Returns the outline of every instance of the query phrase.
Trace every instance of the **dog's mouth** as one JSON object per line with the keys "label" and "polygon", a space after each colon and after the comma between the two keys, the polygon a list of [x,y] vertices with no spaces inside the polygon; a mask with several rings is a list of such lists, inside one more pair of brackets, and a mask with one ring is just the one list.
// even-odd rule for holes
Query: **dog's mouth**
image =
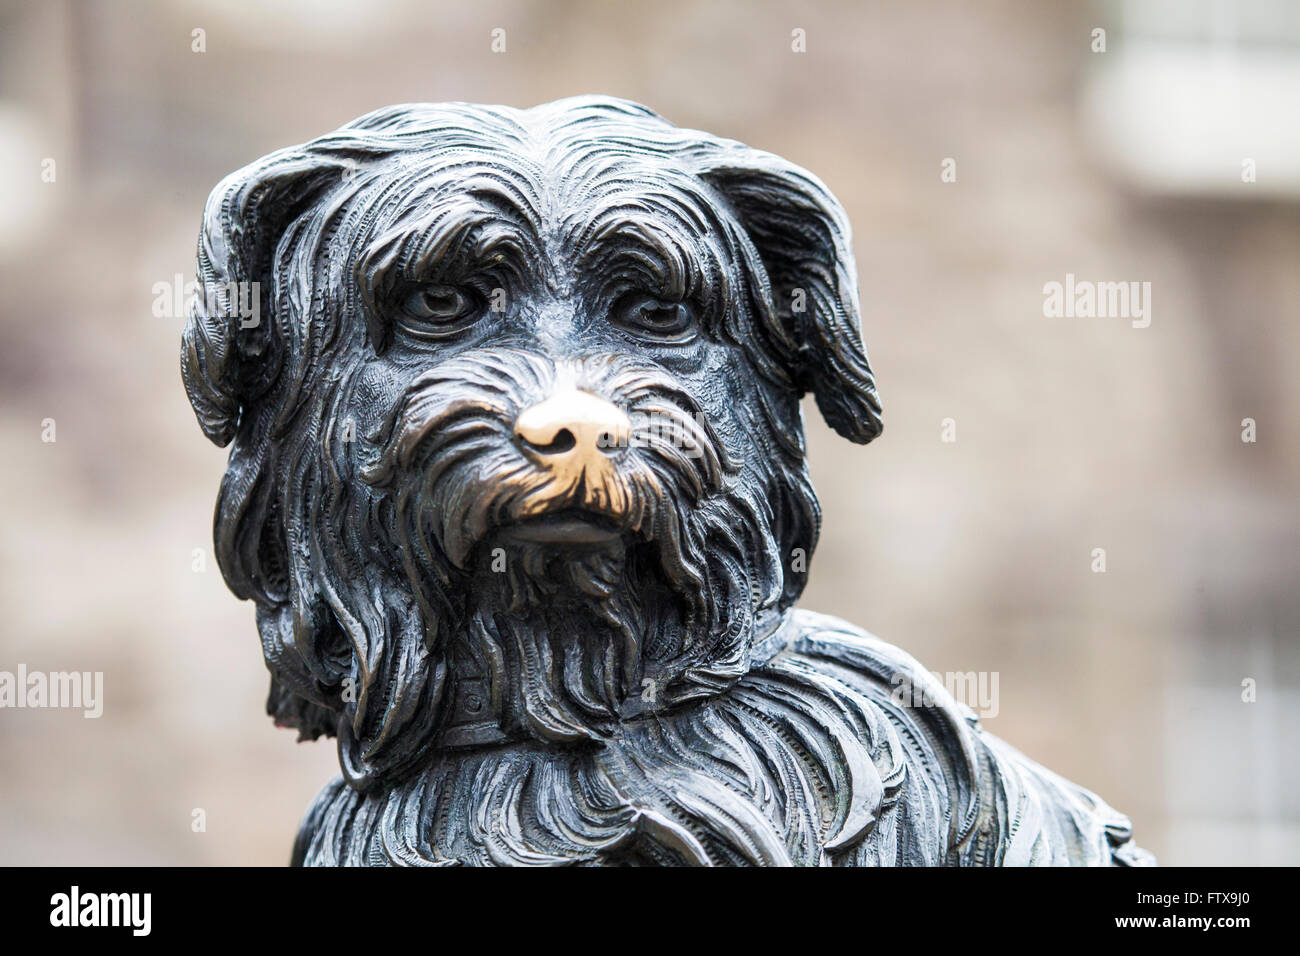
{"label": "dog's mouth", "polygon": [[501,526],[497,533],[509,541],[553,547],[583,549],[604,548],[621,540],[625,532],[616,522],[607,516],[580,509],[569,508],[527,518]]}

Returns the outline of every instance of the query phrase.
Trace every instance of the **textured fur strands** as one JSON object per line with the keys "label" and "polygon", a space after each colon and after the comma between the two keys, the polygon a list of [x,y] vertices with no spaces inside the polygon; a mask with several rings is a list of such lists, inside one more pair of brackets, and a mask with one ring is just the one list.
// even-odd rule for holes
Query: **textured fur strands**
{"label": "textured fur strands", "polygon": [[[703,409],[661,373],[644,367],[610,396],[647,415],[677,423],[681,448],[659,441],[629,458],[650,463],[604,488],[588,488],[572,504],[607,511],[620,506],[619,523],[653,545],[650,556],[631,555],[640,584],[658,584],[677,606],[664,611],[638,590],[617,609],[594,602],[587,617],[609,632],[590,649],[597,656],[611,643],[636,657],[633,647],[653,656],[617,665],[619,698],[649,679],[662,706],[717,691],[744,671],[754,615],[788,606],[803,587],[787,556],[812,554],[819,515],[802,460],[802,439],[791,395],[805,350],[788,300],[741,223],[719,204],[703,172],[711,155],[763,157],[773,171],[785,168],[777,158],[677,130],[628,104],[578,101],[522,124],[517,113],[465,107],[416,107],[382,112],[233,175],[213,192],[200,252],[200,278],[216,287],[231,279],[262,281],[264,328],[242,329],[235,316],[204,311],[225,299],[199,295],[182,357],[187,387],[214,441],[237,436],[218,508],[218,557],[232,589],[259,602],[259,627],[275,683],[268,703],[277,720],[309,736],[334,733],[341,716],[349,724],[343,747],[355,781],[409,766],[437,734],[447,674],[445,634],[479,627],[464,590],[470,551],[492,523],[528,510],[485,489],[505,478],[529,484],[509,446],[509,421],[558,371],[528,350],[476,350],[413,377],[425,391],[409,405],[400,446],[385,462],[364,459],[382,424],[349,405],[366,388],[364,356],[388,350],[397,333],[387,311],[395,291],[414,281],[469,275],[483,296],[501,288],[509,301],[525,300],[540,277],[548,288],[588,301],[599,314],[628,283],[698,303],[701,319],[718,338],[741,349],[761,378],[746,404]],[[474,391],[481,413],[426,442],[417,422],[437,400],[437,382],[469,395],[477,378],[497,370],[496,394]],[[856,314],[855,289],[808,261],[805,284],[830,321]],[[792,184],[811,192],[804,202],[813,228],[837,237],[834,203],[807,176]],[[590,712],[591,690],[612,685],[594,672],[611,664],[567,665],[569,692]],[[592,734],[572,713],[538,722],[525,702],[516,719],[564,736]],[[628,123],[671,132],[674,142],[627,137]],[[734,476],[723,493],[726,449],[755,474]],[[539,594],[512,561],[511,582]],[[424,422],[436,432],[454,409]],[[648,582],[643,566],[657,567],[662,582]],[[648,604],[657,630],[646,638]],[[413,473],[414,439],[424,442]],[[608,579],[611,594],[631,582]],[[576,276],[604,278],[575,287]]]}
{"label": "textured fur strands", "polygon": [[[424,774],[381,795],[363,796],[337,782],[321,794],[304,822],[295,852],[296,861],[324,865],[648,865],[1036,865],[1138,863],[1144,856],[1129,845],[1129,822],[1096,797],[1044,770],[980,729],[974,716],[955,701],[908,655],[834,619],[798,612],[787,636],[790,650],[748,674],[730,694],[678,712],[629,722],[605,749],[576,753],[525,745],[443,756]],[[925,688],[935,703],[916,710],[898,705],[893,692],[900,680]]]}
{"label": "textured fur strands", "polygon": [[[720,690],[746,670],[753,614],[781,603],[779,555],[767,545],[774,537],[765,496],[790,493],[772,474],[756,485],[733,480],[740,470],[712,433],[695,403],[666,375],[638,362],[602,356],[579,362],[544,363],[521,351],[468,352],[415,379],[386,427],[380,453],[364,478],[388,494],[392,525],[385,533],[428,622],[452,621],[454,668],[489,671],[489,682],[510,698],[510,722],[548,740],[599,738],[591,718],[617,719],[628,696],[651,682],[657,706],[668,706]],[[558,384],[606,396],[648,427],[634,428],[626,450],[599,482],[581,481],[556,489],[553,474],[533,469],[510,440],[510,424],[525,406],[555,389]],[[555,511],[578,508],[605,519],[639,543],[631,554],[621,540],[588,554],[557,559],[544,548],[492,536],[538,512],[539,500]],[[504,571],[490,572],[492,548],[500,548]]]}
{"label": "textured fur strands", "polygon": [[255,602],[275,721],[307,738],[336,735],[342,774],[307,814],[294,855],[303,864],[948,864],[1140,862],[1122,816],[984,733],[939,687],[935,706],[907,707],[892,700],[896,679],[933,683],[907,656],[845,625],[795,610],[816,544],[821,515],[806,466],[800,398],[811,392],[830,427],[859,444],[881,433],[880,405],[859,329],[857,282],[845,212],[818,179],[778,157],[697,131],[678,129],[640,105],[584,96],[524,110],[463,104],[412,104],[379,110],[313,142],[274,153],[227,177],[207,200],[199,245],[199,288],[182,341],[184,386],[206,436],[231,450],[214,521],[216,555],[231,591]]}

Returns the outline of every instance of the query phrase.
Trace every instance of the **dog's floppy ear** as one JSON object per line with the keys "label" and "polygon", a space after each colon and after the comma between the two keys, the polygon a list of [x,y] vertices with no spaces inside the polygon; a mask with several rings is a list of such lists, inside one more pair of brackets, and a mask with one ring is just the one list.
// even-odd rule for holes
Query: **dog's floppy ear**
{"label": "dog's floppy ear", "polygon": [[805,170],[774,155],[731,142],[724,142],[699,154],[698,175],[720,192],[741,224],[764,266],[775,316],[795,346],[787,371],[800,393],[812,391],[824,418],[840,435],[856,443],[865,443],[880,435],[883,425],[877,390],[861,336],[857,284],[848,219],[840,204],[821,181]]}
{"label": "dog's floppy ear", "polygon": [[273,153],[225,178],[211,193],[206,204],[198,247],[197,288],[183,336],[181,361],[184,384],[199,423],[208,438],[222,447],[234,438],[242,410],[273,382],[279,367],[272,300],[271,266],[278,242],[293,219],[319,197],[322,190],[341,176],[347,165],[343,159],[301,146]]}

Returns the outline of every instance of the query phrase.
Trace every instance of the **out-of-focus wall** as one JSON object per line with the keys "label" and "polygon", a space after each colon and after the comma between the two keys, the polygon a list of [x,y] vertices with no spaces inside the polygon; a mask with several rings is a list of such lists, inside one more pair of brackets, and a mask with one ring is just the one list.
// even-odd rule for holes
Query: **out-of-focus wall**
{"label": "out-of-focus wall", "polygon": [[[1291,734],[1300,715],[1300,375],[1300,212],[1281,183],[1298,162],[1276,112],[1243,109],[1239,70],[1216,74],[1185,149],[1227,158],[1171,186],[1170,162],[1113,140],[1118,125],[1166,142],[1190,113],[1115,94],[1142,30],[1130,7],[1032,3],[471,3],[0,3],[0,669],[103,671],[104,716],[91,721],[71,711],[0,709],[0,863],[284,863],[301,812],[335,768],[330,744],[299,745],[261,714],[266,681],[250,608],[228,595],[210,553],[210,520],[225,454],[202,440],[178,381],[180,315],[159,306],[156,284],[192,279],[194,242],[205,193],[229,170],[391,102],[458,99],[524,106],[585,91],[641,100],[672,119],[774,151],[818,173],[846,205],[854,226],[866,338],[885,400],[886,434],[867,449],[840,442],[807,406],[812,467],[827,517],[804,605],[848,618],[911,651],[933,671],[996,673],[998,693],[987,727],[1131,815],[1140,841],[1169,864],[1300,861],[1300,785]],[[1210,65],[1297,55],[1294,17],[1281,4],[1190,4],[1225,27],[1205,43],[1194,27],[1179,52]],[[1149,327],[1120,318],[1046,317],[1044,285],[1076,280],[1150,282]],[[1281,21],[1262,46],[1235,29],[1244,10]],[[505,52],[491,52],[495,28],[504,29]],[[1248,417],[1258,440],[1241,441]]]}

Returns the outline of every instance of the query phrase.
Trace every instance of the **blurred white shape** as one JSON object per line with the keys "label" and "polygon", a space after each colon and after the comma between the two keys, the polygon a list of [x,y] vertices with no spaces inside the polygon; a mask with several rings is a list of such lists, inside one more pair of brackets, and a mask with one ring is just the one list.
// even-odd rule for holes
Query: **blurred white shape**
{"label": "blurred white shape", "polygon": [[[1120,3],[1119,26],[1110,32],[1107,52],[1090,54],[1090,73],[1084,84],[1081,110],[1086,140],[1109,166],[1143,190],[1168,194],[1198,194],[1241,199],[1300,198],[1300,7],[1275,0],[1230,3],[1219,0],[1184,0],[1178,3]],[[1254,182],[1242,180],[1249,160]]]}
{"label": "blurred white shape", "polygon": [[42,145],[46,140],[29,114],[12,104],[0,101],[0,254],[7,253],[32,240],[37,227],[46,219],[54,204],[54,194],[61,186],[59,182],[47,183],[42,181],[42,160],[49,158],[58,161],[58,156],[48,156],[42,152]]}

